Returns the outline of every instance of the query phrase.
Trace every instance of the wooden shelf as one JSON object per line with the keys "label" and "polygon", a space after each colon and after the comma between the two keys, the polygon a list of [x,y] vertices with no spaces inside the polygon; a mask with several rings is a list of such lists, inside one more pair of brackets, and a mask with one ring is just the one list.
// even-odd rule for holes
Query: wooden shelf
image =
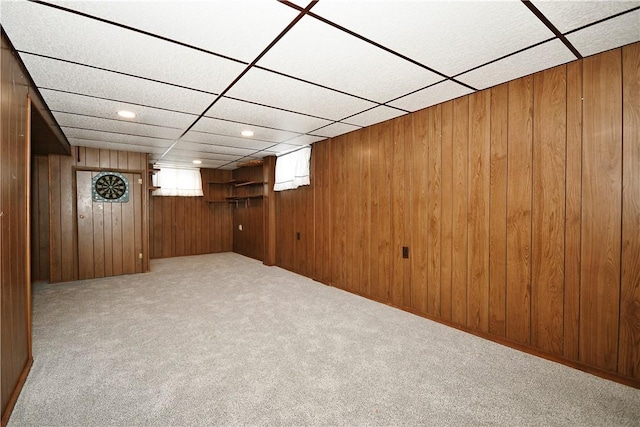
{"label": "wooden shelf", "polygon": [[148,189],[150,191],[154,191],[162,188],[158,186],[149,186]]}
{"label": "wooden shelf", "polygon": [[240,182],[236,184],[234,184],[234,187],[239,187],[253,185],[260,185],[264,184],[264,182],[258,181],[247,181],[245,182]]}
{"label": "wooden shelf", "polygon": [[229,185],[233,184],[237,182],[236,180],[232,179],[233,180],[225,181],[211,181],[207,182],[207,184],[222,185]]}

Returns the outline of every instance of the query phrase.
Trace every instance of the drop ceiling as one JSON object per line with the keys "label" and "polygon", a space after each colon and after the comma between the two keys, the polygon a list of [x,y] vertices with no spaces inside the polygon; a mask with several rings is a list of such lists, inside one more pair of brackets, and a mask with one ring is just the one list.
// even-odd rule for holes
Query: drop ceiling
{"label": "drop ceiling", "polygon": [[[71,145],[148,152],[153,163],[187,166],[195,159],[202,160],[202,167],[234,169],[238,163],[284,152],[364,127],[570,61],[640,40],[640,1],[329,1],[222,0],[218,1],[1,1],[0,21],[52,113]],[[116,115],[121,109],[136,112],[136,118],[126,120]],[[253,137],[242,137],[242,130],[253,130]]]}

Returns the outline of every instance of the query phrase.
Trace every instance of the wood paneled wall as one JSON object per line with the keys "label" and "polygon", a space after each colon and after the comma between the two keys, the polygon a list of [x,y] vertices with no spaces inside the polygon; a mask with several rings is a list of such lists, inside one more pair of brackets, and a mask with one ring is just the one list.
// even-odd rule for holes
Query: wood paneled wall
{"label": "wood paneled wall", "polygon": [[222,182],[231,180],[231,171],[207,169],[201,169],[204,197],[177,197],[151,196],[150,201],[151,225],[150,230],[151,258],[160,258],[232,251],[232,215],[231,208],[225,203],[209,203],[205,201],[214,198],[209,193],[216,190],[207,184],[209,181]]}
{"label": "wood paneled wall", "polygon": [[0,130],[0,295],[0,381],[1,425],[5,426],[32,363],[31,345],[30,300],[29,206],[30,135],[30,90],[28,78],[17,57],[2,32],[2,40],[0,62]]}
{"label": "wood paneled wall", "polygon": [[[264,199],[254,198],[253,199],[239,200],[237,204],[231,206],[233,218],[233,251],[240,254],[262,261],[264,258],[265,238],[265,231],[264,224],[265,220]],[[233,179],[237,181],[245,181],[263,182],[264,178],[262,165],[246,167],[239,168],[233,171]],[[264,185],[256,185],[252,186],[238,187],[234,189],[234,195],[239,196],[259,195],[264,194]]]}
{"label": "wood paneled wall", "polygon": [[[79,280],[77,229],[76,212],[77,207],[75,170],[86,170],[97,171],[104,170],[135,171],[141,174],[142,179],[146,181],[147,154],[143,153],[98,149],[81,147],[72,147],[72,156],[48,155],[48,189],[45,185],[39,186],[40,193],[33,196],[39,198],[44,197],[41,193],[48,190],[49,206],[49,281],[52,283]],[[148,195],[143,191],[142,216],[142,236],[148,236]],[[142,238],[143,261],[142,266],[142,271],[148,271],[149,265],[149,244],[147,238]],[[41,260],[46,256],[41,250],[39,256]],[[40,228],[39,233],[44,234],[45,230]],[[147,188],[145,181],[141,188]]]}
{"label": "wood paneled wall", "polygon": [[[277,264],[315,279],[396,306],[506,344],[640,387],[640,44],[636,43],[528,76],[314,145],[312,159],[312,186],[277,194]],[[403,246],[409,249],[409,258],[402,258]]]}
{"label": "wood paneled wall", "polygon": [[32,157],[31,168],[31,273],[32,281],[49,281],[49,275],[50,263],[49,258],[50,254],[49,243],[49,177],[48,173],[49,169],[47,156],[39,156]]}

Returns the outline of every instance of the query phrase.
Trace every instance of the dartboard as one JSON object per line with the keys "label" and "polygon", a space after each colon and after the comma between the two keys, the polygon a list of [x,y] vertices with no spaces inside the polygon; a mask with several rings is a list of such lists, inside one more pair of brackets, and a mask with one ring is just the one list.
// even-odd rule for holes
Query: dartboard
{"label": "dartboard", "polygon": [[92,193],[94,201],[105,202],[128,202],[129,198],[129,183],[127,178],[118,172],[101,172],[93,177],[92,182],[93,184]]}

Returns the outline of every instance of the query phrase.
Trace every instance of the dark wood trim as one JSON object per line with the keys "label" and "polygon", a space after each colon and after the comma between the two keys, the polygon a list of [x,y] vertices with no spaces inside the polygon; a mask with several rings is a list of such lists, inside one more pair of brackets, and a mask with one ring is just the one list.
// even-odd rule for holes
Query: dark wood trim
{"label": "dark wood trim", "polygon": [[[136,174],[147,175],[146,170],[126,169],[114,168],[102,167],[104,168],[96,167],[74,166],[72,168],[74,174],[77,171],[101,172],[106,171],[110,171],[117,172],[125,174],[125,173],[130,174]],[[143,185],[144,183],[144,176],[143,178]]]}
{"label": "dark wood trim", "polygon": [[532,4],[530,0],[522,0],[522,2],[539,20],[545,24],[549,30],[553,32],[558,39],[576,56],[576,59],[582,59],[583,57],[573,45],[569,41],[546,17],[536,6]]}
{"label": "dark wood trim", "polygon": [[31,113],[32,105],[31,96],[27,94],[27,111],[25,127],[25,139],[26,141],[25,154],[25,204],[26,237],[25,242],[25,268],[26,306],[27,336],[28,358],[31,360],[33,356],[32,349],[32,317],[31,294],[31,164]]}
{"label": "dark wood trim", "polygon": [[30,356],[28,359],[15,387],[5,409],[4,413],[2,415],[1,423],[1,427],[5,427],[9,420],[14,407],[25,383],[31,368],[33,364],[33,358]]}
{"label": "dark wood trim", "polygon": [[263,203],[265,212],[264,219],[264,255],[263,264],[271,266],[276,264],[276,202],[275,193],[273,189],[275,178],[275,156],[269,156],[264,158],[263,169],[263,179],[265,188],[264,192],[265,196]]}

